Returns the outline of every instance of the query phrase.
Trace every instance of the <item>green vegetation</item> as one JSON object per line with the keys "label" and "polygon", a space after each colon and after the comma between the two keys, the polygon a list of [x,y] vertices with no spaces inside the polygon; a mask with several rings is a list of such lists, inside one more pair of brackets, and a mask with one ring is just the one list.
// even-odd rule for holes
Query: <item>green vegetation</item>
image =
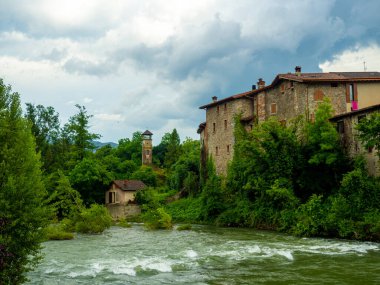
{"label": "green vegetation", "polygon": [[178,232],[179,231],[190,230],[192,229],[192,226],[189,224],[184,224],[177,227]]}
{"label": "green vegetation", "polygon": [[85,233],[100,233],[111,226],[112,222],[112,218],[109,213],[107,209],[102,205],[92,204],[90,208],[82,210],[78,216],[74,219],[76,232]]}
{"label": "green vegetation", "polygon": [[19,94],[12,92],[11,87],[5,85],[0,79],[0,284],[20,284],[26,280],[25,274],[36,264],[41,257],[40,252],[40,244],[44,237],[44,228],[48,222],[49,213],[45,203],[46,193],[42,178],[40,156],[36,153],[35,144],[28,121],[22,117]]}
{"label": "green vegetation", "polygon": [[65,226],[62,224],[50,224],[46,229],[46,239],[49,240],[69,240],[74,238],[74,234],[65,230]]}

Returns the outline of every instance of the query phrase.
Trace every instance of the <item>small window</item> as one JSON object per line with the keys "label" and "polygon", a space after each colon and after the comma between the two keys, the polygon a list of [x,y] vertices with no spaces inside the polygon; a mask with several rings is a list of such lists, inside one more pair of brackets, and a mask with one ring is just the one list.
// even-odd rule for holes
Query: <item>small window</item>
{"label": "small window", "polygon": [[289,81],[288,85],[288,89],[289,88],[293,89],[294,87],[294,82],[293,81]]}
{"label": "small window", "polygon": [[282,84],[280,90],[281,88],[281,93],[284,93],[285,91],[285,86],[286,85]]}
{"label": "small window", "polygon": [[218,146],[215,147],[215,153],[217,157],[219,155],[218,150]]}
{"label": "small window", "polygon": [[225,102],[224,107],[224,111],[227,111],[227,104]]}
{"label": "small window", "polygon": [[216,125],[217,124],[213,123],[213,133],[217,132],[216,131]]}
{"label": "small window", "polygon": [[230,152],[230,145],[227,145],[227,154],[231,153]]}
{"label": "small window", "polygon": [[337,131],[339,134],[343,134],[344,132],[344,121],[338,121],[336,127]]}
{"label": "small window", "polygon": [[351,102],[354,101],[355,98],[354,93],[354,84],[350,84],[349,87],[349,97]]}
{"label": "small window", "polygon": [[338,83],[334,82],[332,84],[331,82],[331,87],[335,88],[338,87]]}
{"label": "small window", "polygon": [[316,91],[315,89],[314,96],[314,101],[323,101],[324,95],[323,91],[319,89],[317,89]]}
{"label": "small window", "polygon": [[224,128],[226,131],[227,127],[227,120],[224,120]]}
{"label": "small window", "polygon": [[219,114],[219,104],[217,107],[217,114]]}
{"label": "small window", "polygon": [[272,103],[271,106],[271,114],[276,114],[277,112],[277,104],[276,103]]}

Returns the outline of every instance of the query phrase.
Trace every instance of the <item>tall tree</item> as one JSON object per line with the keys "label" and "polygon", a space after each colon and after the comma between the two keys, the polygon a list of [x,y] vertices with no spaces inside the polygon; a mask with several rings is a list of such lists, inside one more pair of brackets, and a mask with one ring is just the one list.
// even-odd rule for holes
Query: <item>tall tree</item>
{"label": "tall tree", "polygon": [[78,109],[78,113],[73,116],[69,118],[69,122],[64,126],[64,132],[71,143],[72,143],[73,147],[72,155],[75,162],[80,161],[85,158],[87,153],[91,152],[95,148],[92,141],[101,138],[99,134],[89,132],[90,124],[89,126],[89,121],[92,115],[88,115],[85,107],[77,104],[76,106]]}
{"label": "tall tree", "polygon": [[26,112],[25,117],[32,123],[31,129],[34,136],[36,140],[36,147],[38,152],[41,152],[41,156],[43,164],[45,170],[49,170],[52,166],[54,164],[55,158],[57,155],[54,150],[54,145],[56,144],[59,137],[60,130],[59,115],[52,106],[46,107],[39,105],[36,106],[30,103],[26,103]]}
{"label": "tall tree", "polygon": [[173,129],[172,133],[170,135],[169,140],[167,143],[167,150],[165,154],[165,159],[164,163],[165,167],[169,168],[176,163],[181,154],[180,138],[176,129]]}
{"label": "tall tree", "polygon": [[27,120],[22,117],[19,94],[13,93],[10,86],[5,86],[2,80],[0,80],[0,284],[20,284],[26,280],[25,274],[38,262],[40,255],[40,246],[43,236],[43,229],[47,223],[48,211],[44,201],[46,193],[42,180],[40,157],[36,153],[36,146]]}

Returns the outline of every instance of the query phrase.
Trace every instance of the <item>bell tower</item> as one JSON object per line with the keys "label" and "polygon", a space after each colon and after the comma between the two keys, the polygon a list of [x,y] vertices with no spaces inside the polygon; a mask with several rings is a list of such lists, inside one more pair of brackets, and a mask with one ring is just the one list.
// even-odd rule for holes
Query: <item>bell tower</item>
{"label": "bell tower", "polygon": [[142,164],[145,165],[151,165],[152,163],[152,136],[153,134],[148,130],[147,130],[143,133],[142,134]]}

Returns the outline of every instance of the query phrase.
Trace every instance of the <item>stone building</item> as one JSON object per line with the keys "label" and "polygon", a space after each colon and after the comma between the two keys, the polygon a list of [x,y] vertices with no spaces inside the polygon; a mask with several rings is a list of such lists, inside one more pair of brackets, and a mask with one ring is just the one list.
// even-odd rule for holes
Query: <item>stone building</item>
{"label": "stone building", "polygon": [[146,130],[142,135],[142,164],[145,165],[151,165],[152,163],[152,136],[153,134],[148,130]]}
{"label": "stone building", "polygon": [[373,113],[376,112],[380,113],[380,104],[360,109],[354,111],[339,115],[335,116],[329,120],[336,123],[337,130],[340,136],[341,142],[344,147],[347,151],[350,157],[354,157],[358,155],[362,155],[366,161],[367,167],[370,174],[376,176],[380,176],[379,161],[379,157],[377,154],[377,150],[373,148],[365,148],[361,143],[357,135],[356,125],[360,122],[360,120]]}
{"label": "stone building", "polygon": [[301,67],[296,66],[295,73],[278,74],[270,85],[265,85],[265,81],[260,78],[256,85],[252,85],[252,90],[219,100],[212,96],[212,102],[199,108],[206,110],[206,121],[199,126],[198,131],[204,151],[204,155],[210,155],[213,159],[218,174],[226,174],[228,163],[233,156],[234,134],[234,116],[239,113],[246,128],[250,130],[258,123],[266,120],[273,115],[285,124],[291,119],[299,115],[305,115],[308,120],[314,120],[314,116],[317,106],[325,97],[329,98],[333,106],[335,115],[339,115],[375,105],[380,103],[380,72],[341,72],[319,73],[301,73]]}
{"label": "stone building", "polygon": [[139,214],[141,211],[140,207],[135,203],[135,198],[136,192],[146,187],[146,186],[142,181],[138,180],[114,180],[111,185],[109,189],[105,192],[105,204],[114,220],[115,219],[125,218],[127,216],[131,216]]}

